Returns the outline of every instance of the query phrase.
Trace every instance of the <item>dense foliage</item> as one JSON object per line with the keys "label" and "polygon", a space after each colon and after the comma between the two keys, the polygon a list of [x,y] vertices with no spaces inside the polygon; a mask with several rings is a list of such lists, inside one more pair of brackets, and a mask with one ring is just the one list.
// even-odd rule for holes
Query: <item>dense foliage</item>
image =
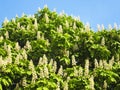
{"label": "dense foliage", "polygon": [[0,29],[0,90],[58,90],[120,90],[120,57],[119,59],[120,53],[120,31],[116,27],[105,30],[103,27],[103,30],[95,32],[91,30],[89,25],[84,25],[78,18],[66,15],[65,13],[58,14],[54,11],[50,11],[47,7],[42,8],[44,9],[39,9],[37,13],[32,16],[23,15],[22,17],[15,16],[17,17],[8,22],[7,18],[3,23]]}

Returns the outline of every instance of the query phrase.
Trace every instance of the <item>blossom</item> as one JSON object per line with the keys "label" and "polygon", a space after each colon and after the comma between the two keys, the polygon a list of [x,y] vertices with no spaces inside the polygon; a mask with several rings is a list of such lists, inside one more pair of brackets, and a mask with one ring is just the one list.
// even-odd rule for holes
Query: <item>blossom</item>
{"label": "blossom", "polygon": [[9,38],[9,34],[7,30],[5,34],[6,39],[8,39]]}
{"label": "blossom", "polygon": [[90,31],[90,24],[88,23],[86,23],[85,27],[85,31],[88,32]]}
{"label": "blossom", "polygon": [[40,78],[44,78],[44,73],[43,69],[40,68],[40,73],[39,74]]}
{"label": "blossom", "polygon": [[26,16],[25,15],[24,11],[22,14],[22,17]]}
{"label": "blossom", "polygon": [[51,59],[49,63],[50,66],[54,65],[53,64],[53,59]]}
{"label": "blossom", "polygon": [[15,64],[17,64],[18,66],[20,58],[19,55],[20,55],[19,53],[16,57],[16,59],[14,63]]}
{"label": "blossom", "polygon": [[34,65],[32,60],[30,60],[28,68],[30,69],[28,70],[34,71]]}
{"label": "blossom", "polygon": [[102,37],[101,44],[103,47],[105,44],[105,39],[106,38]]}
{"label": "blossom", "polygon": [[18,21],[17,26],[17,28],[20,29],[20,23]]}
{"label": "blossom", "polygon": [[18,42],[16,42],[15,47],[16,50],[20,50],[20,47]]}
{"label": "blossom", "polygon": [[37,20],[35,17],[34,23],[34,27],[37,31],[38,27]]}
{"label": "blossom", "polygon": [[103,86],[103,89],[106,90],[107,90],[107,83],[105,79]]}
{"label": "blossom", "polygon": [[36,79],[37,79],[37,75],[35,70],[33,71],[32,72],[32,82],[30,83],[35,83]]}
{"label": "blossom", "polygon": [[24,48],[22,53],[23,59],[27,60],[27,54],[25,49]]}
{"label": "blossom", "polygon": [[3,23],[4,27],[5,26],[8,24],[9,20],[6,18],[8,17],[6,17]]}
{"label": "blossom", "polygon": [[94,85],[94,79],[93,75],[89,78],[90,84],[90,90],[95,90]]}
{"label": "blossom", "polygon": [[25,46],[23,47],[26,49],[27,49],[31,50],[32,48],[32,46],[31,46],[29,41],[27,41]]}
{"label": "blossom", "polygon": [[47,78],[49,78],[49,72],[47,66],[45,64],[44,69],[44,76]]}
{"label": "blossom", "polygon": [[101,59],[99,62],[99,67],[102,68],[103,68],[103,61]]}
{"label": "blossom", "polygon": [[46,23],[49,23],[49,18],[47,13],[45,13],[45,19]]}
{"label": "blossom", "polygon": [[63,76],[63,69],[62,65],[61,65],[58,71],[58,75]]}
{"label": "blossom", "polygon": [[80,76],[84,75],[83,74],[83,68],[81,67],[79,67],[78,74]]}
{"label": "blossom", "polygon": [[117,30],[118,28],[117,24],[115,22],[114,24],[114,29]]}
{"label": "blossom", "polygon": [[78,76],[78,70],[74,67],[73,66],[74,72],[74,76]]}
{"label": "blossom", "polygon": [[60,82],[57,82],[57,89],[55,90],[60,90]]}
{"label": "blossom", "polygon": [[45,54],[44,54],[42,59],[44,60],[42,60],[44,65],[47,65],[48,61],[48,60]]}
{"label": "blossom", "polygon": [[73,54],[72,56],[72,66],[75,66],[76,64],[75,56]]}
{"label": "blossom", "polygon": [[114,63],[115,59],[114,61],[114,56],[112,56],[112,57],[109,61],[109,65],[111,70]]}
{"label": "blossom", "polygon": [[76,22],[74,22],[73,27],[74,31],[77,27],[76,24]]}
{"label": "blossom", "polygon": [[37,39],[40,39],[40,31],[37,31]]}
{"label": "blossom", "polygon": [[40,6],[39,8],[38,6],[38,12],[42,11],[41,10]]}
{"label": "blossom", "polygon": [[96,69],[98,66],[98,62],[96,58],[94,61],[94,65]]}
{"label": "blossom", "polygon": [[97,30],[100,31],[101,29],[100,25],[98,23],[97,25]]}
{"label": "blossom", "polygon": [[0,56],[0,66],[2,66],[4,62],[2,58],[2,56]]}
{"label": "blossom", "polygon": [[57,32],[59,33],[63,33],[62,25],[59,25],[59,28],[57,28]]}
{"label": "blossom", "polygon": [[68,29],[69,27],[69,23],[66,19],[66,23],[65,24]]}
{"label": "blossom", "polygon": [[108,28],[110,30],[112,30],[112,27],[109,23]]}
{"label": "blossom", "polygon": [[45,7],[43,8],[48,8],[47,4],[43,6]]}
{"label": "blossom", "polygon": [[85,62],[85,69],[84,74],[85,76],[89,75],[89,59],[86,59]]}
{"label": "blossom", "polygon": [[4,39],[3,36],[0,36],[0,41],[2,41]]}
{"label": "blossom", "polygon": [[26,77],[23,77],[22,82],[22,86],[24,86],[24,88],[27,84],[27,82]]}
{"label": "blossom", "polygon": [[15,18],[12,18],[12,22],[15,23]]}
{"label": "blossom", "polygon": [[63,90],[68,90],[68,82],[66,81],[65,80]]}
{"label": "blossom", "polygon": [[102,30],[104,30],[105,29],[103,23],[101,26]]}

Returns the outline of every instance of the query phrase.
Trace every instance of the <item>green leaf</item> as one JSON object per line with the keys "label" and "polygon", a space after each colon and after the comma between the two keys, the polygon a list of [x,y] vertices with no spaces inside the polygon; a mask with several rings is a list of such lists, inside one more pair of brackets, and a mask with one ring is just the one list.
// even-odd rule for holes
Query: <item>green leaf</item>
{"label": "green leaf", "polygon": [[3,90],[2,87],[1,83],[0,86],[0,90]]}

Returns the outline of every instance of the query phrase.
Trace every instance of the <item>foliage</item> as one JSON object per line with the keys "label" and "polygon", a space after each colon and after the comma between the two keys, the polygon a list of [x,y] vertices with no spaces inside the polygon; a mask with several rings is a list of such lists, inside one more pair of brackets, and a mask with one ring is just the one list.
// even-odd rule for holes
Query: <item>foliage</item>
{"label": "foliage", "polygon": [[22,17],[17,16],[13,19],[9,21],[6,19],[3,23],[0,29],[0,90],[58,90],[109,90],[113,89],[115,90],[119,90],[120,86],[120,72],[119,74],[120,68],[120,30],[114,28],[110,30],[105,30],[94,32],[91,29],[89,25],[85,25],[77,18],[69,16],[64,13],[58,14],[54,11],[50,11],[47,7],[42,8],[44,9],[39,10],[32,16],[22,15]]}

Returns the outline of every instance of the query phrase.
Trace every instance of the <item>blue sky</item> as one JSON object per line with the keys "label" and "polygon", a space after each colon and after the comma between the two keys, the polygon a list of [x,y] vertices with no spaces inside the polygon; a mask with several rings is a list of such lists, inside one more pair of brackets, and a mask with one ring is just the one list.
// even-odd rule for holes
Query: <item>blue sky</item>
{"label": "blue sky", "polygon": [[97,24],[104,24],[105,27],[107,27],[109,23],[110,24],[113,26],[114,23],[118,23],[116,24],[120,25],[120,0],[1,0],[0,5],[0,26],[6,16],[9,20],[15,17],[16,15],[21,16],[23,12],[28,15],[31,14],[35,14],[38,9],[38,7],[43,8],[45,4],[52,10],[55,8],[57,9],[55,10],[59,13],[63,10],[69,15],[80,16],[81,21],[83,21],[83,23],[89,22],[91,26],[91,28],[96,29]]}

